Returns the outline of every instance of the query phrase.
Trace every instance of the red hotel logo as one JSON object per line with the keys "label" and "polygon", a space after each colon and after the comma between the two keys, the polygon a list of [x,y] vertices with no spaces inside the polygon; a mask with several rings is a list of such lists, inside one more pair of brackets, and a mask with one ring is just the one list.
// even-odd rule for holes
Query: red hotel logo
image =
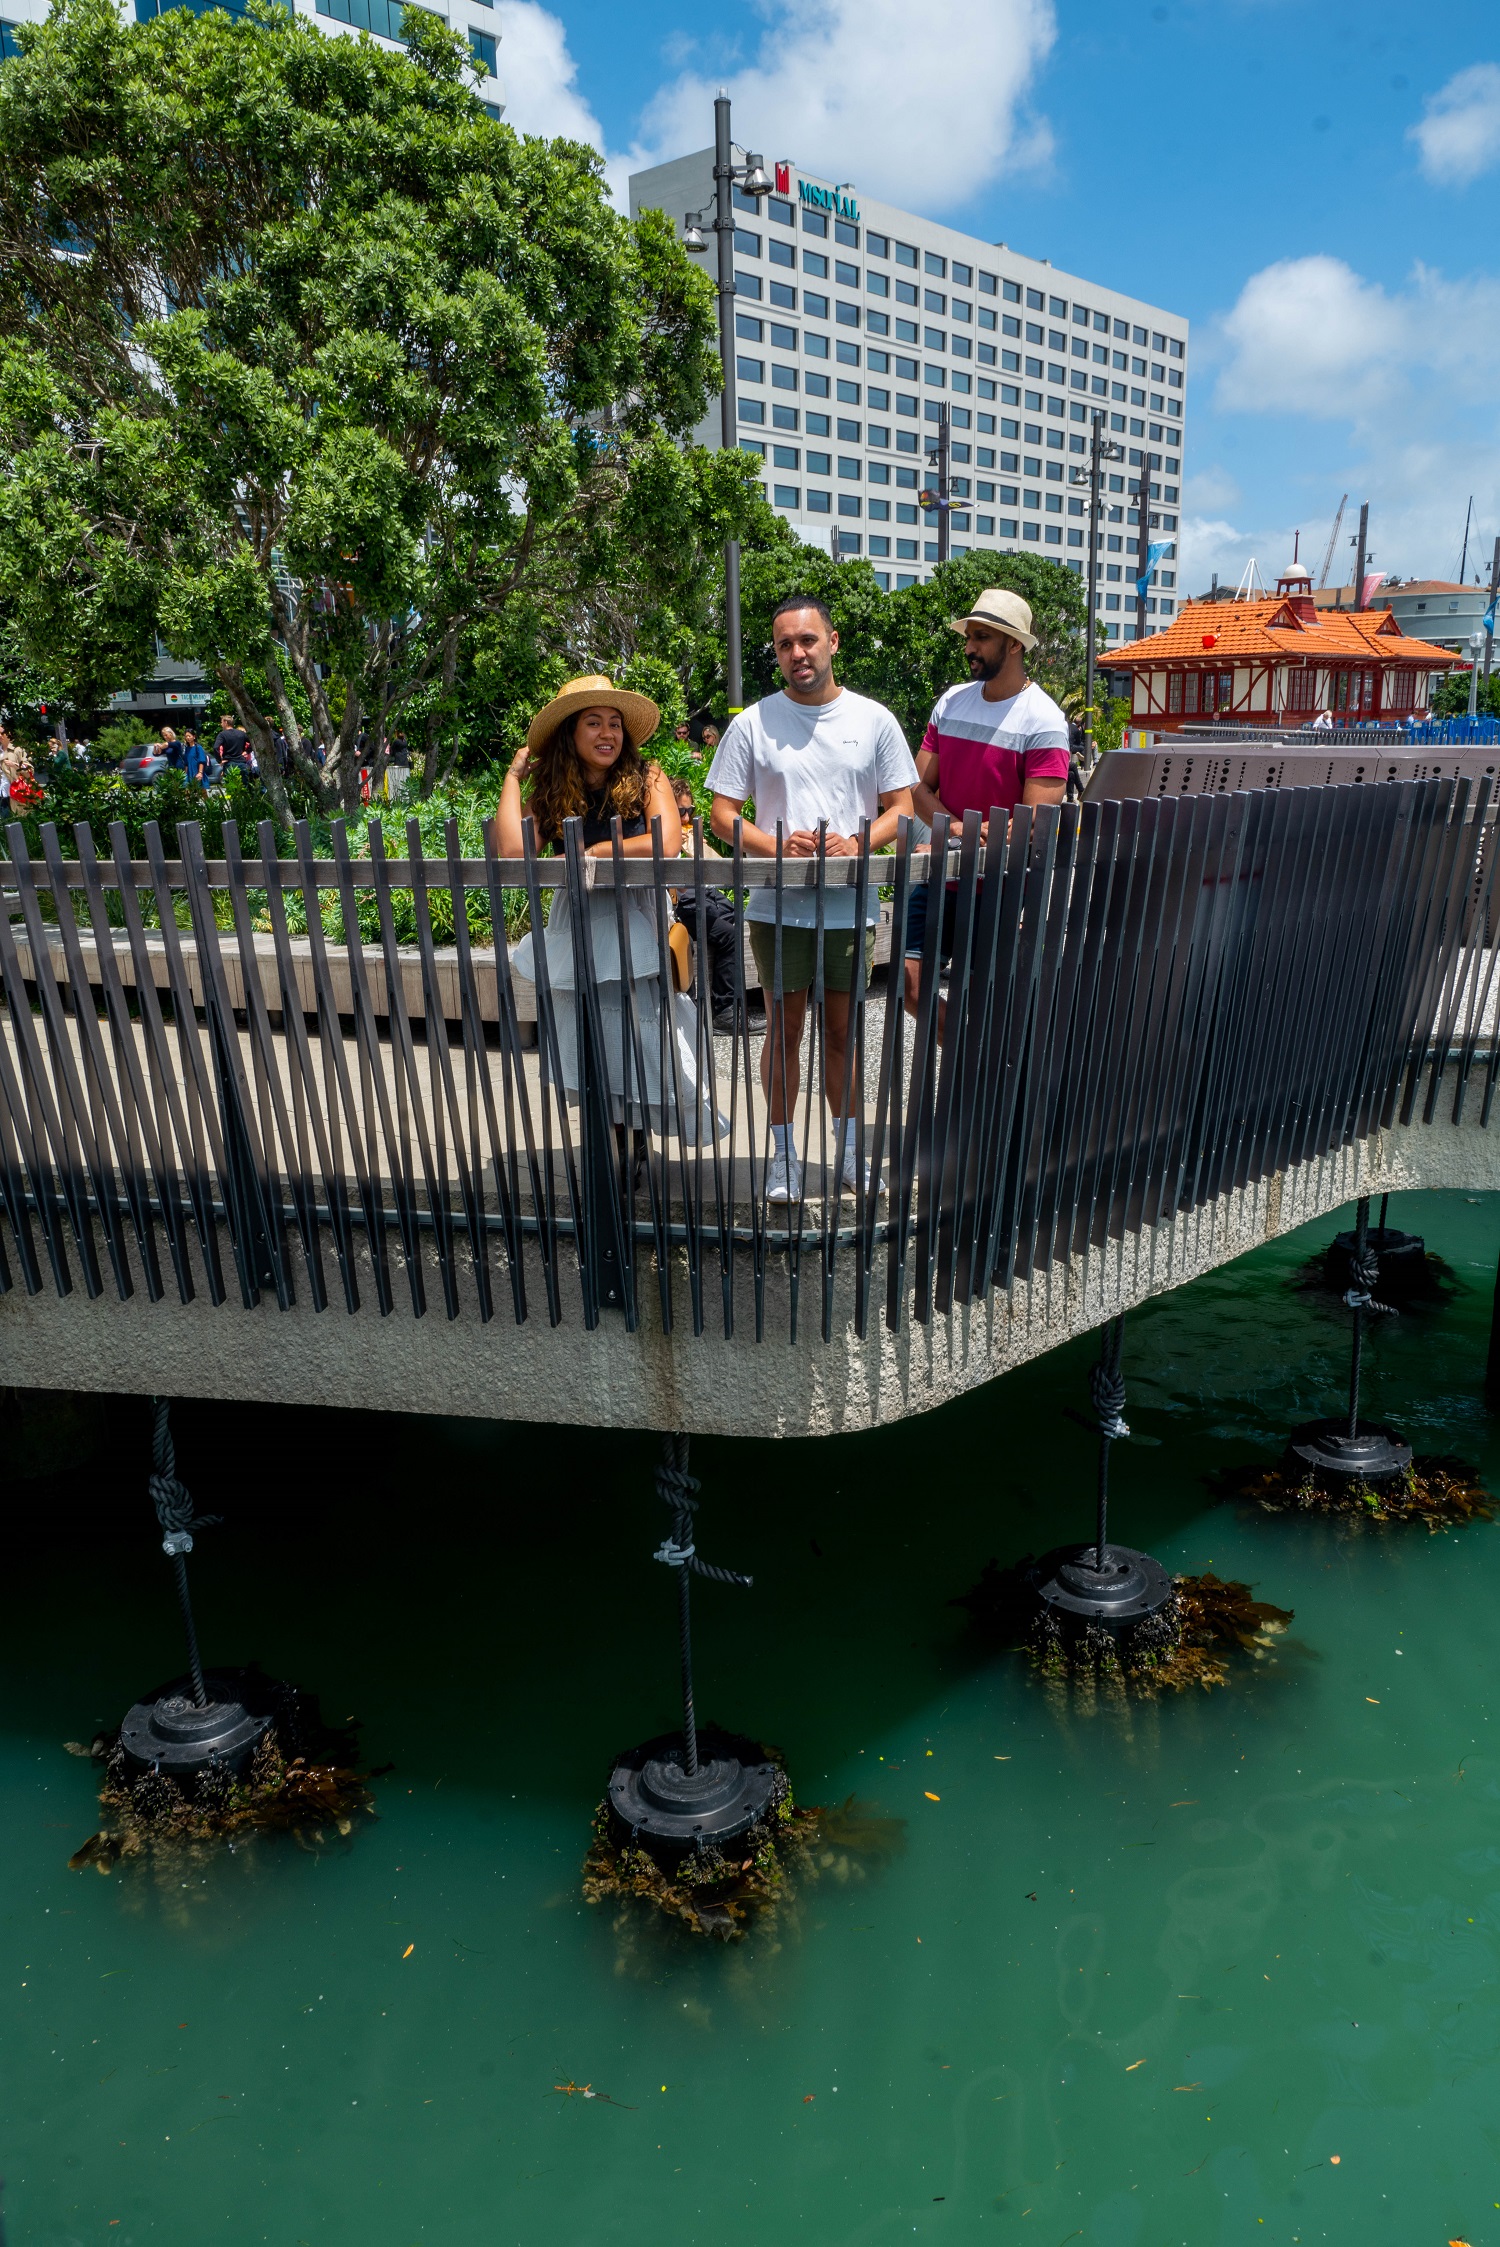
{"label": "red hotel logo", "polygon": [[778,195],[786,196],[790,195],[790,164],[778,162],[774,167],[775,177],[775,188]]}

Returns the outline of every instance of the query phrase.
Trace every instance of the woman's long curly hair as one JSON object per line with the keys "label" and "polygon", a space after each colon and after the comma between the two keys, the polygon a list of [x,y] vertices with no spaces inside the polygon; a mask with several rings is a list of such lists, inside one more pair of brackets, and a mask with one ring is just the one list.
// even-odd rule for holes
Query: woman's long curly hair
{"label": "woman's long curly hair", "polygon": [[[562,845],[564,819],[584,816],[590,807],[574,739],[576,713],[563,720],[531,760],[526,775],[526,809],[534,816],[540,840],[556,849]],[[604,813],[608,819],[618,815],[623,822],[647,814],[652,767],[632,743],[626,728],[622,753],[611,769],[604,791]]]}

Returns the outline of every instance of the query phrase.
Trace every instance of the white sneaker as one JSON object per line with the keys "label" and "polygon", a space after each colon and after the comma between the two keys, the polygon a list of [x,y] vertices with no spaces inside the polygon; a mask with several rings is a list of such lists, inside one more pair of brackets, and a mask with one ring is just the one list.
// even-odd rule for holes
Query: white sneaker
{"label": "white sneaker", "polygon": [[[857,1194],[859,1187],[859,1175],[856,1155],[852,1146],[846,1150],[841,1179],[841,1193]],[[887,1188],[883,1178],[875,1174],[873,1164],[867,1164],[865,1178],[866,1191],[878,1195],[886,1194]]]}
{"label": "white sneaker", "polygon": [[768,1177],[767,1198],[769,1202],[782,1204],[799,1201],[802,1191],[802,1173],[800,1160],[794,1152],[776,1151],[772,1156]]}

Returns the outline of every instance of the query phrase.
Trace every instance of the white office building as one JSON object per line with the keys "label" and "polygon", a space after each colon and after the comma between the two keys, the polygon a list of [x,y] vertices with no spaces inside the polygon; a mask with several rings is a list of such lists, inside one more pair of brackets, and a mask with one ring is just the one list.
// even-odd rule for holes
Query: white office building
{"label": "white office building", "polygon": [[[774,194],[759,202],[735,189],[735,307],[739,445],[763,459],[770,500],[806,541],[868,559],[887,588],[927,576],[939,553],[935,524],[918,499],[933,482],[926,460],[943,402],[949,406],[953,476],[952,551],[1034,552],[1084,571],[1087,554],[1087,494],[1070,485],[1069,471],[1087,455],[1090,412],[1099,411],[1126,457],[1106,471],[1098,564],[1099,612],[1112,639],[1132,637],[1138,515],[1132,497],[1147,478],[1153,529],[1177,532],[1188,355],[1188,320],[892,206],[872,202],[778,161]],[[681,232],[686,212],[713,212],[713,150],[706,149],[631,176],[630,210],[665,209]],[[1173,616],[1177,606],[1175,540],[1156,573],[1147,615]],[[721,442],[717,404],[695,435],[706,445]]]}
{"label": "white office building", "polygon": [[[503,115],[504,95],[497,72],[498,28],[493,0],[421,0],[465,37],[485,74],[475,91],[492,117]],[[400,46],[401,0],[282,0],[285,5],[326,33],[343,36],[354,30],[366,30],[390,47]],[[47,0],[0,0],[0,60],[15,53],[15,33],[21,23],[45,21],[48,11]],[[189,5],[199,14],[216,5],[232,16],[244,14],[244,0],[120,0],[122,13],[134,12],[136,20],[148,21],[175,5]]]}

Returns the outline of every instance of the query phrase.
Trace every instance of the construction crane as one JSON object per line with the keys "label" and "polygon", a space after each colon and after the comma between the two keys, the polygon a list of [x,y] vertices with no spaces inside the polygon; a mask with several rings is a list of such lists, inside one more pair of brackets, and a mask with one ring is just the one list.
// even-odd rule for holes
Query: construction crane
{"label": "construction crane", "polygon": [[1341,498],[1334,520],[1323,562],[1318,584],[1320,590],[1326,586],[1344,510],[1349,496],[1347,491]]}

